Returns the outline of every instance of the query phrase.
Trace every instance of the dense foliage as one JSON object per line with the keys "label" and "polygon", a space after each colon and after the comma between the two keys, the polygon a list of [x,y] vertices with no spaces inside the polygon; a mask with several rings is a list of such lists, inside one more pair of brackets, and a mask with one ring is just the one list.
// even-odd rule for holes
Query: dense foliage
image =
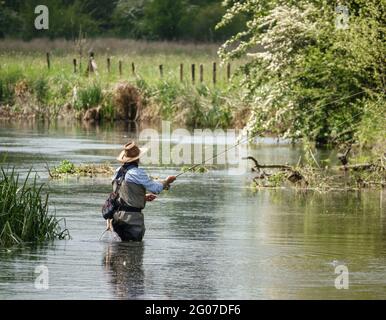
{"label": "dense foliage", "polygon": [[385,50],[386,0],[351,0],[343,2],[349,11],[348,20],[343,21],[336,11],[336,1],[317,1],[247,0],[245,1],[226,1],[230,7],[219,26],[226,25],[236,17],[242,15],[250,17],[245,30],[232,37],[220,48],[220,55],[225,60],[247,56],[251,59],[240,70],[244,75],[245,98],[253,104],[253,113],[249,122],[249,130],[269,132],[292,138],[306,137],[322,143],[357,140],[364,143],[385,140],[385,70]]}
{"label": "dense foliage", "polygon": [[27,39],[42,37],[74,39],[81,30],[89,36],[115,36],[146,39],[173,40],[189,40],[212,41],[224,40],[233,33],[241,29],[244,18],[238,18],[228,27],[221,30],[215,30],[215,25],[220,21],[226,9],[221,5],[221,0],[114,0],[108,1],[86,0],[47,0],[43,2],[49,8],[50,20],[49,30],[35,30],[34,21],[37,16],[34,12],[36,6],[43,3],[38,0],[1,0],[0,5],[0,37],[20,37]]}

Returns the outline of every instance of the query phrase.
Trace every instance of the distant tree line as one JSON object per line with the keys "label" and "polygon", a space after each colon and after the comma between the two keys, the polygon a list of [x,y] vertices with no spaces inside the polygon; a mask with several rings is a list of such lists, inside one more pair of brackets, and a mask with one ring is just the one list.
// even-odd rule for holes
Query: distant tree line
{"label": "distant tree line", "polygon": [[[89,37],[108,36],[127,38],[155,40],[222,41],[241,30],[245,24],[245,18],[241,16],[225,27],[218,30],[215,29],[216,24],[220,21],[226,10],[222,5],[222,0],[112,0],[106,1],[94,0],[0,0],[0,38],[21,38],[27,40],[39,37],[75,39],[81,31]],[[35,14],[35,6],[45,4],[49,9],[49,30],[36,30],[34,26]]]}

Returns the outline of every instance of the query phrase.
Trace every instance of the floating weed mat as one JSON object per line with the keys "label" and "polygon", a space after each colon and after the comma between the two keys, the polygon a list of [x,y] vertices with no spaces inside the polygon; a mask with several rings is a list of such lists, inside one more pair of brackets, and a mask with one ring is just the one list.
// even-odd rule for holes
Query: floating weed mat
{"label": "floating weed mat", "polygon": [[58,179],[70,176],[75,176],[92,177],[99,176],[110,175],[114,174],[115,170],[108,163],[102,164],[86,164],[78,166],[71,162],[67,160],[63,160],[58,167],[54,167],[53,170],[49,170],[50,177],[53,179]]}
{"label": "floating weed mat", "polygon": [[186,173],[184,172],[201,173],[206,173],[210,170],[207,167],[203,166],[198,166],[193,168],[191,167],[185,166],[181,168],[181,172]]}
{"label": "floating weed mat", "polygon": [[0,246],[4,247],[8,247],[25,243],[31,243],[36,244],[51,240],[69,238],[69,232],[66,228],[62,229],[61,223],[66,224],[64,219],[56,219],[55,215],[50,215],[48,211],[48,194],[44,194],[43,189],[44,185],[38,185],[36,176],[32,179],[29,172],[25,179],[21,182],[19,176],[14,169],[7,171],[1,167],[0,170]]}

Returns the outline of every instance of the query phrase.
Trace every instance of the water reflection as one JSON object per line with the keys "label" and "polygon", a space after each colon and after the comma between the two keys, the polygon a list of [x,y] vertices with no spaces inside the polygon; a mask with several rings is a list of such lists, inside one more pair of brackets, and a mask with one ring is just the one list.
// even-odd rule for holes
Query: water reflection
{"label": "water reflection", "polygon": [[[73,239],[67,242],[58,241],[55,246],[48,246],[43,249],[11,253],[0,251],[0,298],[27,299],[41,298],[52,299],[152,299],[233,299],[304,298],[308,299],[359,298],[386,298],[386,246],[385,191],[340,192],[330,193],[302,192],[288,189],[252,191],[249,187],[252,173],[232,177],[225,169],[217,168],[205,174],[188,174],[181,176],[172,188],[146,207],[145,220],[147,231],[144,243],[105,243],[97,241],[105,225],[100,213],[101,204],[111,189],[110,177],[70,179],[49,181],[46,173],[39,173],[42,181],[49,182],[51,204],[58,217],[65,217]],[[114,127],[93,126],[85,127],[51,123],[35,127],[28,122],[17,124],[5,124],[0,121],[0,153],[9,152],[7,163],[14,165],[20,170],[31,167],[42,172],[47,164],[52,167],[65,158],[75,162],[113,161],[119,148],[129,137],[138,135],[138,131],[127,123],[118,124]],[[296,163],[301,152],[289,145],[277,145],[262,143],[249,151],[263,163]],[[35,266],[45,264],[50,269],[50,290],[38,291],[34,288]],[[346,264],[350,272],[350,290],[336,290],[334,286],[336,264]],[[151,175],[162,177],[176,173],[181,168],[153,166],[147,168]]]}
{"label": "water reflection", "polygon": [[132,299],[141,298],[144,294],[144,271],[143,266],[144,244],[143,242],[139,243],[130,243],[114,242],[106,245],[103,263],[105,270],[109,272],[110,279],[113,289],[114,296],[119,299]]}
{"label": "water reflection", "polygon": [[9,249],[0,248],[0,264],[1,268],[0,277],[0,300],[7,299],[25,294],[28,292],[36,291],[34,285],[37,275],[35,272],[37,266],[46,266],[48,261],[48,252],[51,250],[56,250],[57,248],[53,243],[48,245],[42,245],[19,247],[13,247]]}

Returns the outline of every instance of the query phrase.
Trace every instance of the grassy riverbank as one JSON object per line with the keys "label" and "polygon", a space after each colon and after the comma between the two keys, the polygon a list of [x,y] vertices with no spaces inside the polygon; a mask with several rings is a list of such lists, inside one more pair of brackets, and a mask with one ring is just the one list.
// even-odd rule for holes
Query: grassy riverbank
{"label": "grassy riverbank", "polygon": [[[217,45],[172,44],[168,43],[151,43],[127,41],[126,46],[120,41],[107,40],[103,50],[97,41],[80,51],[72,44],[65,42],[30,43],[29,52],[23,42],[7,41],[0,43],[0,117],[9,118],[24,116],[53,119],[63,117],[84,118],[87,110],[99,107],[97,116],[86,116],[87,120],[107,120],[122,118],[122,114],[117,116],[117,109],[131,108],[138,110],[138,119],[147,121],[172,120],[186,126],[218,127],[243,126],[247,120],[248,107],[241,103],[240,93],[231,83],[228,77],[239,64],[221,65],[216,55]],[[94,46],[101,50],[95,52],[95,60],[97,67],[96,73],[87,75],[88,55],[86,51],[94,50]],[[123,83],[132,87],[122,94],[117,87]],[[49,68],[45,51],[38,49],[51,47]],[[193,81],[192,68],[194,68],[194,83]],[[212,71],[216,62],[216,72]],[[76,58],[76,71],[73,63]],[[238,83],[235,78],[233,84]]]}
{"label": "grassy riverbank", "polygon": [[[248,94],[250,87],[241,74],[236,72],[237,68],[249,61],[251,57],[232,61],[230,67],[231,80],[228,79],[228,64],[221,64],[217,55],[218,44],[202,44],[163,42],[145,42],[128,40],[98,39],[83,42],[51,41],[41,39],[26,43],[18,40],[5,40],[0,43],[0,118],[11,119],[76,119],[92,122],[134,119],[145,123],[156,123],[162,120],[169,120],[183,127],[208,128],[243,128],[246,124],[252,132],[260,131],[261,135],[277,135],[296,140],[315,139],[313,133],[328,125],[323,122],[333,112],[332,128],[328,129],[318,141],[337,146],[344,150],[350,144],[352,148],[351,157],[366,161],[378,159],[384,152],[385,136],[386,129],[384,119],[384,97],[362,103],[359,96],[346,101],[346,94],[336,100],[337,95],[330,99],[318,100],[307,106],[315,108],[315,112],[304,111],[299,103],[280,103],[283,112],[272,113],[261,99],[261,91],[251,98]],[[87,75],[88,54],[92,50],[95,54],[97,73]],[[273,81],[263,86],[267,100],[276,93],[269,88],[278,85]],[[296,126],[301,126],[296,135],[287,134]],[[310,124],[310,115],[317,115],[319,120]],[[341,111],[354,105],[358,112]],[[213,79],[213,68],[216,62],[216,84]],[[339,106],[331,107],[331,101],[339,100]],[[325,100],[324,109],[320,111],[320,104]],[[194,84],[192,80],[192,63],[194,67]],[[46,52],[50,52],[49,67]],[[75,71],[73,63],[74,58],[77,62]],[[292,89],[288,88],[285,93],[290,94]],[[203,72],[201,82],[201,64]],[[255,127],[257,119],[260,125]],[[183,65],[181,82],[181,65]]]}

